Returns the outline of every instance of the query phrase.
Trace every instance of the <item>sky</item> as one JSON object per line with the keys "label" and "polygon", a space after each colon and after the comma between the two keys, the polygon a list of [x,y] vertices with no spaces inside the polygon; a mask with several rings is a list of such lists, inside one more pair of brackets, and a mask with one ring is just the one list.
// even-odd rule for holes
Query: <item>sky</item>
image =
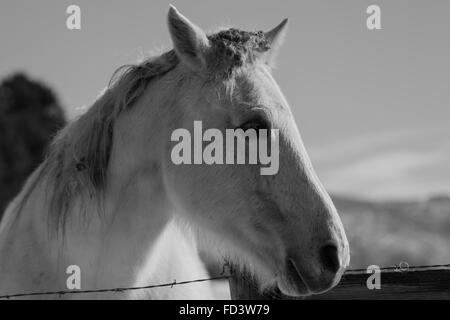
{"label": "sky", "polygon": [[[407,199],[426,198],[434,194],[450,194],[450,43],[448,36],[450,29],[450,0],[403,0],[389,1],[343,0],[274,1],[248,0],[189,0],[153,1],[147,0],[37,0],[0,0],[0,78],[17,71],[26,71],[32,78],[46,82],[55,90],[71,118],[80,113],[83,106],[89,106],[107,84],[114,70],[121,65],[135,62],[150,52],[171,47],[166,24],[166,13],[171,2],[186,16],[207,31],[222,26],[231,26],[249,30],[269,30],[288,16],[289,20],[288,35],[278,57],[277,67],[274,74],[291,107],[315,169],[327,189],[333,193],[373,199]],[[81,30],[67,30],[66,25],[66,8],[73,3],[81,7]],[[367,6],[377,4],[381,9],[381,30],[367,30]]]}

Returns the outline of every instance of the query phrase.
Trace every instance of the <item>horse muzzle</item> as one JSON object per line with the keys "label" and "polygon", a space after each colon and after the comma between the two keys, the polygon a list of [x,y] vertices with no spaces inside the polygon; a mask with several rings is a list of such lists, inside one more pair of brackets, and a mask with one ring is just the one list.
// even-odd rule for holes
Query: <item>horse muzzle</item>
{"label": "horse muzzle", "polygon": [[329,242],[319,249],[318,259],[309,259],[306,261],[303,257],[293,253],[287,255],[285,262],[284,272],[281,273],[277,281],[280,291],[284,294],[290,296],[305,296],[323,293],[329,290],[338,284],[341,278],[347,264],[347,258],[342,259],[342,253],[339,253],[338,246],[331,242]]}

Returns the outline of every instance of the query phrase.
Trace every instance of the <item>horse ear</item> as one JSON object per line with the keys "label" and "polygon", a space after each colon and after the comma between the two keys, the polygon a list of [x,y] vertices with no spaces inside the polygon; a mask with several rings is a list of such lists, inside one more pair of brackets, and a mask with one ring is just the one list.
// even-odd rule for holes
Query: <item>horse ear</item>
{"label": "horse ear", "polygon": [[168,16],[168,24],[169,30],[174,47],[174,49],[179,58],[191,68],[195,71],[206,67],[205,54],[206,50],[209,46],[209,41],[203,30],[202,30],[191,22],[178,11],[174,6],[170,5]]}
{"label": "horse ear", "polygon": [[265,33],[265,36],[270,45],[270,49],[265,56],[266,62],[268,65],[273,66],[277,53],[283,42],[287,32],[288,19],[284,19],[280,24],[271,30]]}

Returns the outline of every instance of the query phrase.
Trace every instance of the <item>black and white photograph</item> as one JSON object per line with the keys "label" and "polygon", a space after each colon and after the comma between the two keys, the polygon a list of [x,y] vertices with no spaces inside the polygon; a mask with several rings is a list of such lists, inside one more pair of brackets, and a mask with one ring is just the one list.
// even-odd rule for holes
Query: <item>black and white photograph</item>
{"label": "black and white photograph", "polygon": [[[190,0],[0,0],[0,303],[15,300],[171,300],[179,303],[165,306],[179,319],[221,317],[275,319],[276,300],[288,300],[287,305],[300,309],[311,300],[450,300],[450,1],[400,0],[394,1],[332,0]],[[211,305],[204,300],[221,300]]]}

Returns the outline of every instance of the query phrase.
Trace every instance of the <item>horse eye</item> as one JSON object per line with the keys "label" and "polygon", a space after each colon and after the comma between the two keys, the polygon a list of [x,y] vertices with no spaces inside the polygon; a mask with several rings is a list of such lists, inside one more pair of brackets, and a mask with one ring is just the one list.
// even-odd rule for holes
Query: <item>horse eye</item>
{"label": "horse eye", "polygon": [[267,120],[261,117],[258,117],[245,122],[238,127],[239,128],[245,131],[249,129],[254,129],[258,133],[260,129],[265,129],[269,130],[270,129],[270,125]]}
{"label": "horse eye", "polygon": [[239,128],[245,131],[249,129],[253,129],[257,131],[256,132],[261,129],[269,129],[269,124],[265,119],[259,118],[255,118],[257,119],[252,119],[248,121],[245,122],[239,126]]}

